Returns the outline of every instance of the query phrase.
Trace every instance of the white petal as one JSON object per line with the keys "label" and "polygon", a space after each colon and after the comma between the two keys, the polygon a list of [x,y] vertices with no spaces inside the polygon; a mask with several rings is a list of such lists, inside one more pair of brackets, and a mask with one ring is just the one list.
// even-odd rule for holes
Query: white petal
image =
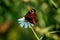
{"label": "white petal", "polygon": [[24,17],[19,19],[17,20],[19,21],[24,21],[25,18]]}
{"label": "white petal", "polygon": [[29,27],[28,26],[28,25],[25,21],[25,28]]}

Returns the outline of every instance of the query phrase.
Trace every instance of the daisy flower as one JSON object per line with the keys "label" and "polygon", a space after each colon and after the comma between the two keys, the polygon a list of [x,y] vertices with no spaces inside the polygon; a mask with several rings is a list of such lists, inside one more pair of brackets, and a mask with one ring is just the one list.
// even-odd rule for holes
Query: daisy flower
{"label": "daisy flower", "polygon": [[31,26],[33,27],[35,25],[31,23],[26,20],[25,19],[24,17],[17,20],[20,21],[17,23],[19,23],[21,27],[28,28]]}

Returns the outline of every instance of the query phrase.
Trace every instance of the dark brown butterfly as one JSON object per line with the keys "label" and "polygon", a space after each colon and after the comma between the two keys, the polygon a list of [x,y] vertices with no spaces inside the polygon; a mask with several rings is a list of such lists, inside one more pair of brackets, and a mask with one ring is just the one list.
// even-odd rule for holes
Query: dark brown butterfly
{"label": "dark brown butterfly", "polygon": [[25,16],[25,19],[31,23],[35,25],[37,22],[36,14],[36,10],[34,9],[30,10]]}

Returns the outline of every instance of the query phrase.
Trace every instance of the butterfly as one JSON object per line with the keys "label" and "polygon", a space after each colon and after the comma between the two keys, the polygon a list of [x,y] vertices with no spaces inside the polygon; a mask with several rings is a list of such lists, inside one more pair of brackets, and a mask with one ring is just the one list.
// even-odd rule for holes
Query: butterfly
{"label": "butterfly", "polygon": [[36,14],[36,10],[34,9],[30,10],[25,16],[25,19],[28,21],[33,24],[36,24],[37,22]]}
{"label": "butterfly", "polygon": [[[19,22],[22,27],[26,26],[25,27],[25,28],[30,27],[32,25],[33,26],[37,24],[38,20],[37,21],[36,10],[35,9],[31,9],[23,18],[18,19]],[[26,21],[27,21],[27,22],[26,23]]]}

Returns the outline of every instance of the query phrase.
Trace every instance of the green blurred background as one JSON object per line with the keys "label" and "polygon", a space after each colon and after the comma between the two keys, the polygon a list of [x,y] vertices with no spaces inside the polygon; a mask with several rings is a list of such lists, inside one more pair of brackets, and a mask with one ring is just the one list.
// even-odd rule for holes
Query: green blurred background
{"label": "green blurred background", "polygon": [[[50,31],[48,32],[53,31],[60,31],[60,0],[0,0],[0,29],[2,25],[3,28],[3,25],[1,24],[5,24],[6,21],[8,21],[7,26],[9,22],[10,23],[8,20],[12,20],[13,24],[12,22],[10,26],[9,24],[9,27],[7,31],[8,32],[2,33],[0,33],[0,40],[37,40],[35,36],[31,30],[30,28],[26,29],[25,28],[21,28],[19,24],[18,23],[18,19],[21,18],[26,15],[27,12],[32,8],[36,10],[36,12],[38,21],[37,25],[38,23],[38,27],[42,28],[40,29],[44,31],[44,28],[46,28]],[[42,40],[60,40],[60,32],[55,32],[57,33],[48,34],[50,36],[47,36],[47,33],[45,35],[43,32],[44,36]],[[39,38],[40,36],[41,33],[37,32],[39,33],[36,32]],[[50,29],[50,27],[51,27],[51,28]],[[37,30],[38,30],[38,29],[37,28]],[[40,32],[41,32],[41,31],[40,30]]]}

